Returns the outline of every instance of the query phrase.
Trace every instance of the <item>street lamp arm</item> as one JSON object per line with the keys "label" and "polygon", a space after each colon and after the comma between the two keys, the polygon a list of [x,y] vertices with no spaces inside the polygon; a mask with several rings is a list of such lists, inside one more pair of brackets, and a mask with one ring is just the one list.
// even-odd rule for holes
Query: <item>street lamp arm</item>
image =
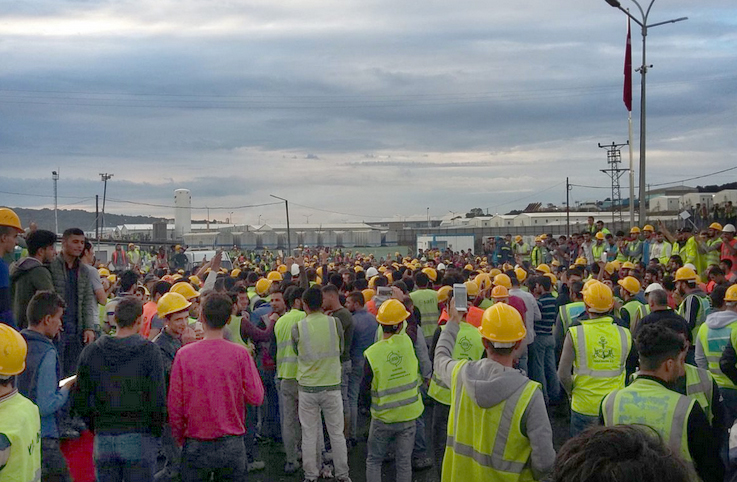
{"label": "street lamp arm", "polygon": [[288,201],[285,199],[274,195],[270,195],[270,197],[272,197],[276,199],[278,199],[282,201]]}
{"label": "street lamp arm", "polygon": [[668,20],[666,21],[655,23],[656,24],[647,25],[647,28],[649,28],[667,24],[677,23],[678,22],[688,20],[688,17],[680,17],[680,18]]}
{"label": "street lamp arm", "polygon": [[617,8],[627,15],[631,20],[641,27],[645,27],[645,25],[637,18],[631,14],[630,13],[630,12],[619,5],[618,4]]}

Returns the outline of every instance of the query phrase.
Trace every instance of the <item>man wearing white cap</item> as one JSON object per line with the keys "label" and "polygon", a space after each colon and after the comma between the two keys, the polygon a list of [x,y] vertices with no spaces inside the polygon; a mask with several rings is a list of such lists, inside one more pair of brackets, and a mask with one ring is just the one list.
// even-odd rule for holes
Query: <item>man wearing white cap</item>
{"label": "man wearing white cap", "polygon": [[[722,230],[722,241],[721,247],[720,260],[730,259],[732,263],[732,273],[737,276],[737,239],[735,239],[735,226],[732,224],[726,224]],[[725,273],[725,275],[729,275],[729,273]]]}

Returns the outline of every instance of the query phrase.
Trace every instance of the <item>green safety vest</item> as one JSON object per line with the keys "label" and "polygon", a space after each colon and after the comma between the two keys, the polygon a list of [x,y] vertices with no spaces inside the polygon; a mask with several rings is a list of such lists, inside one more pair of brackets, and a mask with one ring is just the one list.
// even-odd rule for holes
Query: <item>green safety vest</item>
{"label": "green safety vest", "polygon": [[298,364],[297,353],[295,352],[292,340],[292,327],[298,322],[306,316],[304,312],[293,308],[278,319],[274,327],[274,334],[276,339],[277,349],[276,357],[277,373],[277,377],[281,379],[296,379],[298,370]]}
{"label": "green safety vest", "polygon": [[698,330],[696,341],[702,348],[708,363],[709,372],[713,375],[719,387],[722,388],[737,389],[737,387],[722,371],[720,367],[720,359],[724,350],[731,342],[733,334],[737,331],[737,320],[722,328],[716,329],[710,328],[707,324],[702,324]]}
{"label": "green safety vest", "polygon": [[684,264],[691,263],[698,269],[700,259],[700,255],[698,251],[698,247],[696,241],[694,237],[690,237],[687,241],[684,246],[680,251],[680,255],[682,259]]}
{"label": "green safety vest", "polygon": [[242,317],[238,316],[231,315],[228,325],[231,332],[232,341],[245,347],[248,347],[246,341],[242,339],[241,333],[241,329]]}
{"label": "green safety vest", "polygon": [[671,256],[679,255],[680,257],[681,253],[681,247],[679,242],[676,242],[672,244]]}
{"label": "green safety vest", "polygon": [[0,402],[0,434],[4,434],[9,440],[11,444],[10,453],[10,458],[0,472],[0,480],[11,482],[37,482],[41,480],[41,433],[39,409],[35,404],[16,391],[10,394]]}
{"label": "green safety vest", "polygon": [[490,307],[493,306],[494,302],[493,300],[486,298],[482,300],[479,305],[479,308],[485,310]]}
{"label": "green safety vest", "polygon": [[591,263],[595,263],[601,261],[602,257],[602,255],[606,249],[606,245],[603,241],[601,245],[595,243],[592,247],[592,252],[594,259]]}
{"label": "green safety vest", "polygon": [[[633,256],[629,256],[629,261],[630,261],[636,264],[642,261],[642,257],[643,255],[642,251],[637,255]],[[631,246],[634,246],[634,250],[639,250],[639,248],[643,241],[637,240],[629,243],[628,248]]]}
{"label": "green safety vest", "polygon": [[531,253],[531,263],[533,267],[536,267],[543,263],[543,253],[541,247],[535,246],[532,248]]}
{"label": "green safety vest", "polygon": [[567,332],[572,323],[573,319],[577,317],[585,311],[585,303],[581,301],[582,302],[572,302],[565,305],[560,306],[559,311],[559,316],[561,320],[563,328],[563,333]]}
{"label": "green safety vest", "polygon": [[629,317],[628,321],[629,323],[630,330],[633,330],[638,320],[638,314],[642,305],[644,304],[634,298],[623,305],[620,310],[621,314],[623,310],[628,313]]}
{"label": "green safety vest", "polygon": [[437,292],[431,289],[421,289],[410,293],[410,297],[414,305],[420,311],[421,319],[422,334],[426,338],[432,338],[437,327],[440,314],[438,304],[438,296]]}
{"label": "green safety vest", "polygon": [[697,297],[699,302],[698,310],[695,319],[694,327],[692,330],[692,339],[696,340],[701,325],[705,322],[706,318],[711,311],[711,302],[709,296],[700,296],[693,294],[686,296],[677,309],[677,313],[689,322],[690,322],[690,313],[686,313],[686,308],[690,301],[691,297]]}
{"label": "green safety vest", "polygon": [[371,411],[372,417],[385,423],[396,423],[414,420],[421,416],[424,410],[424,406],[419,391],[420,382],[419,365],[412,341],[407,334],[396,334],[375,343],[366,350],[364,354],[371,368],[373,375],[371,386]]}
{"label": "green safety vest", "polygon": [[530,262],[531,258],[531,252],[529,244],[525,243],[521,244],[515,243],[513,249],[514,253],[520,256],[522,261]]}
{"label": "green safety vest", "polygon": [[[480,334],[477,328],[467,322],[463,322],[459,324],[459,329],[451,357],[455,360],[480,360],[485,352]],[[434,372],[428,390],[428,395],[440,403],[450,406],[451,398],[450,390]],[[443,325],[440,330],[445,330],[447,325]]]}
{"label": "green safety vest", "polygon": [[686,392],[687,396],[696,400],[704,411],[710,424],[712,424],[714,416],[712,403],[713,397],[713,383],[715,379],[709,371],[701,369],[689,364],[685,364],[686,382]]}
{"label": "green safety vest", "polygon": [[[719,266],[720,260],[721,249],[714,249],[716,250],[709,251],[706,255],[706,266]],[[711,240],[707,240],[706,243],[710,248],[718,243],[720,243],[723,241],[718,237]]]}
{"label": "green safety vest", "polygon": [[302,387],[326,387],[339,386],[341,382],[340,341],[338,330],[338,319],[319,313],[309,315],[298,322],[299,339],[297,348],[298,352],[298,367],[296,379]]}
{"label": "green safety vest", "polygon": [[601,408],[605,426],[626,425],[645,425],[659,433],[665,444],[669,446],[674,453],[680,454],[683,460],[692,465],[692,460],[688,447],[688,439],[687,426],[689,416],[697,400],[669,390],[656,381],[638,377],[632,384],[623,389],[614,391],[605,397]]}
{"label": "green safety vest", "polygon": [[247,290],[247,295],[249,298],[249,300],[253,299],[257,294],[255,290],[255,287],[248,287]]}
{"label": "green safety vest", "polygon": [[583,320],[581,325],[571,327],[568,332],[571,336],[575,355],[573,370],[573,383],[571,405],[571,409],[583,415],[594,416],[599,415],[599,407],[602,399],[613,390],[625,387],[625,366],[632,344],[631,331],[614,324],[612,317],[602,317],[590,320]]}
{"label": "green safety vest", "polygon": [[665,267],[668,263],[671,257],[664,254],[668,252],[668,251],[665,246],[670,246],[671,248],[671,255],[675,254],[673,251],[673,247],[669,242],[665,241],[663,241],[663,248],[662,252],[663,254],[662,256],[658,258],[659,262]]}
{"label": "green safety vest", "polygon": [[442,468],[442,480],[448,482],[480,481],[484,480],[500,482],[534,481],[530,459],[532,450],[528,437],[521,432],[522,419],[536,391],[541,389],[541,385],[533,381],[528,381],[502,403],[490,408],[480,408],[468,393],[461,372],[467,361],[463,360],[457,363],[452,372],[451,395],[453,402],[449,414],[446,446]]}

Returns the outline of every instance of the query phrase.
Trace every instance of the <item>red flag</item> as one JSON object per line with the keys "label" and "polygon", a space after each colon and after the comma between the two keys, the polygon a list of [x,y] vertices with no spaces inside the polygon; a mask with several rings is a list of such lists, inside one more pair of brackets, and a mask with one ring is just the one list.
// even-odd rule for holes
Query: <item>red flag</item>
{"label": "red flag", "polygon": [[632,112],[632,65],[631,42],[631,35],[630,22],[628,18],[628,26],[625,57],[624,68],[624,77],[623,100],[628,111]]}

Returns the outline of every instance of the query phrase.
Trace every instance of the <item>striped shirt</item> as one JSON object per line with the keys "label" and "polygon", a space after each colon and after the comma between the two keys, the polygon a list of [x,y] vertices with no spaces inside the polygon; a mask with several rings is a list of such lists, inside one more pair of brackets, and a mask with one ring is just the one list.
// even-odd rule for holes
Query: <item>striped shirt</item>
{"label": "striped shirt", "polygon": [[538,298],[538,304],[540,308],[541,315],[541,319],[535,321],[535,333],[541,335],[552,335],[557,315],[557,300],[549,293],[545,293]]}

